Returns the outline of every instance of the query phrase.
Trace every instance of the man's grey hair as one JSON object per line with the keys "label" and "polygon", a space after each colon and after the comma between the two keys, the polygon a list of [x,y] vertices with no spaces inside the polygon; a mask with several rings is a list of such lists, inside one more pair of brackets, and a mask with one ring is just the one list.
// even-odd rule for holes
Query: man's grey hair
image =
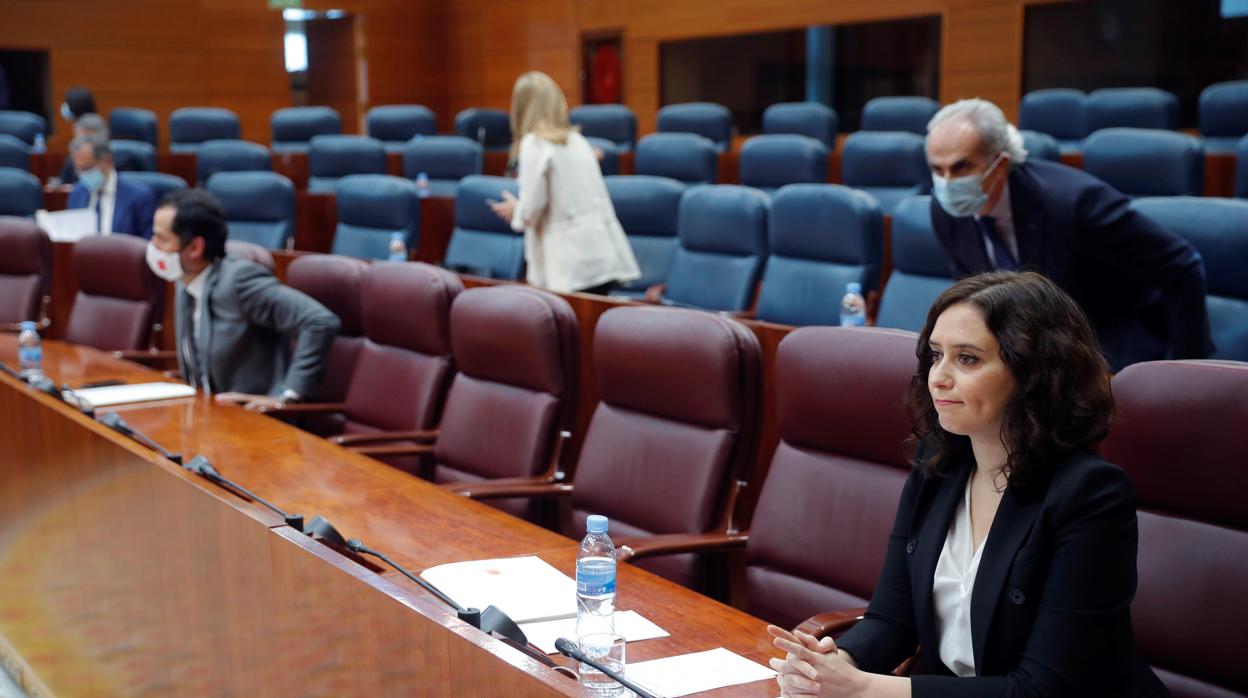
{"label": "man's grey hair", "polygon": [[90,136],[81,136],[73,139],[69,146],[69,151],[71,155],[84,147],[91,147],[94,156],[97,161],[101,160],[111,155],[111,148],[107,138],[96,135]]}
{"label": "man's grey hair", "polygon": [[1001,109],[991,102],[978,98],[959,100],[942,108],[928,122],[927,130],[929,134],[943,122],[964,120],[972,124],[980,136],[988,155],[993,156],[1002,151],[1009,156],[1011,168],[1025,162],[1027,154],[1021,134],[1006,118]]}
{"label": "man's grey hair", "polygon": [[74,129],[80,131],[84,136],[93,135],[102,135],[106,140],[109,136],[109,128],[103,117],[95,113],[88,113],[79,117],[74,123]]}

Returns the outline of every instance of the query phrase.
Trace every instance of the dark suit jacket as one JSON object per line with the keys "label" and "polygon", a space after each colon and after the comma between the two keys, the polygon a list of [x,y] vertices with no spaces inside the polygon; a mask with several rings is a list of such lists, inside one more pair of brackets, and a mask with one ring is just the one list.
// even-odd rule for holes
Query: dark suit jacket
{"label": "dark suit jacket", "polygon": [[[126,181],[118,175],[113,217],[112,232],[130,234],[146,239],[151,239],[155,204],[155,198],[150,188],[143,184]],[[90,201],[90,192],[80,183],[75,185],[68,198],[67,209],[77,209],[86,208]]]}
{"label": "dark suit jacket", "polygon": [[[303,396],[309,396],[319,384],[325,366],[325,358],[341,325],[337,316],[311,297],[282,284],[266,269],[249,261],[227,256],[217,261],[209,273],[202,302],[207,301],[201,313],[197,354],[201,362],[205,361],[212,391],[278,395],[288,387]],[[180,280],[177,284],[176,321],[179,365],[185,378],[198,388],[203,367],[193,372],[189,344],[192,340],[193,301]],[[291,337],[294,341],[293,356],[290,351]]]}
{"label": "dark suit jacket", "polygon": [[[1206,286],[1203,260],[1193,246],[1130,208],[1128,198],[1103,182],[1081,171],[1056,163],[1029,159],[1009,173],[1009,195],[1021,267],[1043,273],[1070,294],[1086,312],[1115,371],[1129,364],[1145,360],[1205,358],[1214,350],[1205,302]],[[935,232],[947,253],[955,278],[993,270],[974,219],[951,217],[933,198],[931,216]]]}
{"label": "dark suit jacket", "polygon": [[1025,488],[1007,487],[984,545],[972,595],[971,622],[977,677],[954,678],[939,658],[939,634],[932,596],[934,571],[973,464],[967,463],[954,476],[928,478],[916,469],[904,487],[880,578],[865,617],[838,641],[866,672],[888,673],[920,647],[912,679],[913,696],[1115,696],[1166,695],[1164,687],[1139,656],[1134,644],[1129,608],[1136,588],[1137,521],[1134,487],[1124,471],[1087,452],[1057,465],[1050,477],[1037,479]]}

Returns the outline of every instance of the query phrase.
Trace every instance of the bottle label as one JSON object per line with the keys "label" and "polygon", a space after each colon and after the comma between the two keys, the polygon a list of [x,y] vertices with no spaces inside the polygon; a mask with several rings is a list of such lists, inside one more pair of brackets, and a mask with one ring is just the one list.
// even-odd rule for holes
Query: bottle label
{"label": "bottle label", "polygon": [[589,596],[601,596],[614,594],[616,590],[616,570],[614,564],[604,565],[590,565],[578,564],[576,576],[578,595]]}
{"label": "bottle label", "polygon": [[854,314],[845,314],[841,316],[841,325],[848,327],[860,327],[865,326],[865,315],[860,313],[856,313]]}
{"label": "bottle label", "polygon": [[41,366],[42,351],[40,346],[34,346],[32,347],[19,347],[19,364],[23,369],[32,368],[37,368]]}

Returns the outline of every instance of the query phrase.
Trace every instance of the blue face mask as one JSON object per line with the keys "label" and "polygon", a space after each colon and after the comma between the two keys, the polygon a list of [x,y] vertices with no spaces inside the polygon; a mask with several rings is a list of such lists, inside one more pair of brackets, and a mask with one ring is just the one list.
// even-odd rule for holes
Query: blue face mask
{"label": "blue face mask", "polygon": [[968,217],[978,212],[987,201],[988,196],[983,190],[983,182],[999,163],[1005,154],[1000,154],[983,174],[953,178],[947,178],[933,174],[933,195],[944,210],[954,217]]}
{"label": "blue face mask", "polygon": [[79,173],[78,177],[79,181],[88,191],[95,192],[101,188],[104,182],[105,178],[103,173],[98,166],[96,167]]}

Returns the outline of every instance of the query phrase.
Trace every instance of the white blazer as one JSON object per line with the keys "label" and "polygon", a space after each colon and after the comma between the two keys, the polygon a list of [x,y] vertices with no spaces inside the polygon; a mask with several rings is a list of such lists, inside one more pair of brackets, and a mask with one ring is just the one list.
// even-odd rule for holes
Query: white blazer
{"label": "white blazer", "polygon": [[530,285],[558,292],[578,291],[611,282],[627,282],[640,278],[640,270],[626,236],[617,218],[592,147],[580,133],[572,131],[565,145],[556,144],[529,133],[521,140],[518,157],[519,199],[510,225],[517,232],[523,231],[527,266],[527,281]]}

